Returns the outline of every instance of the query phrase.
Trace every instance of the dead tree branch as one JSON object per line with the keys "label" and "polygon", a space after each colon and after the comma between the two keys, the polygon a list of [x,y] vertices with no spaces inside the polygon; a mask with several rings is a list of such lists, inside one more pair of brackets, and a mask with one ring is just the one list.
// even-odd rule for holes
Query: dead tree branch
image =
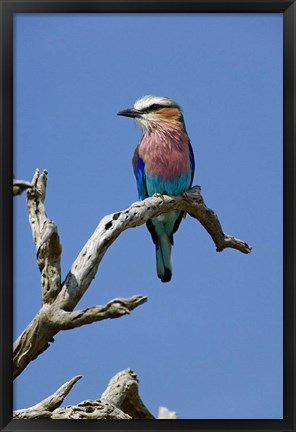
{"label": "dead tree branch", "polygon": [[53,394],[39,403],[31,407],[26,409],[18,410],[14,411],[13,417],[18,419],[41,418],[47,418],[51,417],[53,411],[59,407],[63,401],[77,381],[83,377],[80,374],[64,384]]}
{"label": "dead tree branch", "polygon": [[55,420],[59,419],[63,420],[64,419],[79,420],[77,419],[96,420],[130,420],[133,418],[129,415],[124,413],[124,412],[108,403],[104,403],[100,400],[86,400],[76,405],[68,406],[55,410],[52,414],[50,418]]}
{"label": "dead tree branch", "polygon": [[[46,169],[41,175],[37,169],[32,181],[32,186],[27,193],[27,207],[35,245],[38,264],[41,274],[42,298],[42,307],[32,321],[15,342],[13,356],[13,374],[14,378],[18,376],[32,360],[47,349],[54,340],[54,336],[61,330],[72,329],[87,324],[109,318],[117,318],[130,313],[134,309],[147,301],[147,297],[139,295],[126,299],[121,298],[115,299],[102,306],[94,306],[86,309],[72,312],[74,308],[90,284],[96,272],[89,272],[89,267],[85,265],[85,260],[75,266],[74,275],[70,271],[66,279],[73,282],[78,277],[75,287],[79,295],[71,296],[71,287],[61,283],[61,254],[62,248],[59,237],[57,227],[54,222],[47,217],[44,204],[46,191],[47,175]],[[58,296],[62,291],[62,296]]]}
{"label": "dead tree branch", "polygon": [[98,400],[88,400],[81,402],[77,405],[58,408],[73,386],[82,376],[78,376],[73,378],[62,386],[52,395],[41,402],[29,408],[15,411],[13,417],[16,419],[39,419],[43,418],[60,419],[154,419],[154,417],[143,403],[139,395],[138,388],[139,381],[136,374],[130,369],[126,369],[115,375],[110,381],[106,390]]}
{"label": "dead tree branch", "polygon": [[59,304],[45,305],[41,308],[33,320],[15,342],[13,352],[13,370],[14,378],[20,374],[31,361],[35,359],[50,346],[50,342],[54,342],[54,336],[61,330],[65,330],[70,329],[94,322],[110,318],[117,318],[130,313],[130,311],[147,301],[148,297],[137,295],[127,299],[118,298],[111,301],[104,306],[96,306],[83,310],[73,312],[69,312],[59,307]]}
{"label": "dead tree branch", "polygon": [[228,247],[236,249],[244,253],[248,253],[252,250],[248,244],[224,233],[217,216],[211,209],[207,208],[200,193],[200,187],[194,187],[181,196],[163,196],[158,194],[154,196],[133,204],[127,209],[104,217],[74,262],[64,282],[61,284],[60,258],[62,250],[57,228],[53,221],[47,218],[44,205],[47,176],[47,170],[40,174],[37,169],[32,182],[33,186],[27,193],[27,206],[35,244],[38,263],[41,272],[42,292],[42,307],[37,315],[16,341],[14,347],[14,377],[18,376],[30,362],[46,349],[53,340],[53,336],[62,329],[69,329],[103,319],[119,317],[127,313],[147,300],[145,296],[134,296],[129,299],[116,299],[103,306],[95,306],[82,311],[72,312],[75,307],[88,288],[98,269],[100,263],[106,251],[122,232],[129,228],[141,225],[150,219],[162,213],[177,209],[183,210],[199,221],[211,236],[218,252]]}
{"label": "dead tree branch", "polygon": [[154,419],[154,416],[149,411],[143,403],[139,395],[138,386],[139,381],[136,374],[131,369],[127,369],[118,373],[111,379],[107,388],[101,397],[101,401],[110,403],[128,414],[134,419]]}
{"label": "dead tree branch", "polygon": [[21,180],[17,180],[13,179],[13,196],[20,195],[26,190],[34,186],[33,185],[33,184],[27,181]]}
{"label": "dead tree branch", "polygon": [[47,217],[44,204],[46,194],[47,174],[45,169],[41,175],[37,169],[32,181],[33,187],[27,191],[27,205],[34,242],[36,246],[36,252],[38,264],[41,274],[42,296],[42,304],[53,304],[57,295],[61,289],[61,256],[62,248],[59,237],[57,227],[53,221]]}

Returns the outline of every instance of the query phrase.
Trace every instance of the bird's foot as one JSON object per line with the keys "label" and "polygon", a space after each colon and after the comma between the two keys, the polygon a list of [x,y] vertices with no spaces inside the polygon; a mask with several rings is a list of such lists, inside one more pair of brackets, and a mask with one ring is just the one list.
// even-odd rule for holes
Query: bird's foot
{"label": "bird's foot", "polygon": [[164,201],[164,197],[163,194],[159,193],[155,193],[154,195],[153,193],[153,197],[159,198],[163,199],[161,200]]}
{"label": "bird's foot", "polygon": [[191,190],[193,190],[199,193],[201,192],[201,186],[197,185],[193,186],[192,186]]}
{"label": "bird's foot", "polygon": [[190,189],[189,190],[185,190],[182,194],[182,195],[185,199],[189,199],[190,198],[190,194],[194,193],[196,194],[200,194],[201,190],[201,187],[197,185],[194,186]]}

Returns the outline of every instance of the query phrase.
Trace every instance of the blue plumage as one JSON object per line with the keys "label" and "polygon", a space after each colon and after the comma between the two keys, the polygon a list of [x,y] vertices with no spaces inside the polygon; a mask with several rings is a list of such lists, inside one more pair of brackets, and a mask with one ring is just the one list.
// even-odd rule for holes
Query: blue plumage
{"label": "blue plumage", "polygon": [[[193,179],[195,167],[194,153],[187,134],[182,113],[180,108],[172,99],[147,96],[136,102],[134,108],[120,112],[119,114],[135,118],[137,122],[143,129],[142,139],[135,151],[133,159],[134,172],[136,177],[138,194],[141,200],[154,195],[156,193],[171,195],[179,195],[191,187]],[[184,215],[183,211],[175,210],[160,215],[148,221],[147,226],[156,247],[156,257],[157,273],[162,282],[168,282],[172,277],[171,248],[174,242],[173,235],[177,230]]]}

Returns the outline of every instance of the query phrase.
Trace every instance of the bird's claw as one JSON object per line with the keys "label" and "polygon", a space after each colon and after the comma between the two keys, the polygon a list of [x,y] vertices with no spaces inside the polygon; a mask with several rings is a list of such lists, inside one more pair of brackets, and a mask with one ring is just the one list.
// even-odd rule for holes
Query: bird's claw
{"label": "bird's claw", "polygon": [[164,201],[164,197],[163,194],[159,193],[155,193],[154,195],[153,193],[153,197],[157,198],[161,198],[163,202]]}
{"label": "bird's claw", "polygon": [[190,194],[192,193],[196,193],[200,194],[201,190],[201,187],[197,185],[195,186],[194,186],[190,189],[189,190],[185,190],[182,194],[182,196],[186,199],[190,199]]}

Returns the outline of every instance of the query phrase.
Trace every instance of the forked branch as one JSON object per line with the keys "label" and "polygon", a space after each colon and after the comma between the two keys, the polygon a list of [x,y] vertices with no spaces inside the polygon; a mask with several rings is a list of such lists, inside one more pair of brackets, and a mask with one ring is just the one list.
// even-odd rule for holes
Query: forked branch
{"label": "forked branch", "polygon": [[41,273],[42,293],[42,307],[34,319],[16,341],[14,347],[14,377],[18,376],[30,362],[42,352],[47,349],[55,334],[61,330],[73,328],[104,319],[120,317],[147,301],[147,297],[139,295],[134,296],[128,299],[116,299],[103,306],[94,306],[82,311],[73,311],[75,307],[88,288],[96,274],[100,263],[106,251],[122,232],[129,228],[138,226],[143,224],[151,218],[175,209],[183,210],[199,221],[209,233],[216,246],[216,251],[221,251],[226,248],[234,248],[243,253],[249,253],[252,249],[247,243],[228,235],[223,232],[221,225],[217,216],[211,209],[207,208],[201,195],[199,187],[195,187],[180,196],[156,195],[139,202],[134,203],[129,208],[104,217],[75,260],[64,282],[61,282],[61,274],[60,261],[62,249],[57,228],[54,222],[47,217],[44,204],[46,191],[47,171],[44,170],[42,174],[37,170],[32,181],[32,185],[27,194],[27,204],[34,242],[36,246],[36,256]]}

